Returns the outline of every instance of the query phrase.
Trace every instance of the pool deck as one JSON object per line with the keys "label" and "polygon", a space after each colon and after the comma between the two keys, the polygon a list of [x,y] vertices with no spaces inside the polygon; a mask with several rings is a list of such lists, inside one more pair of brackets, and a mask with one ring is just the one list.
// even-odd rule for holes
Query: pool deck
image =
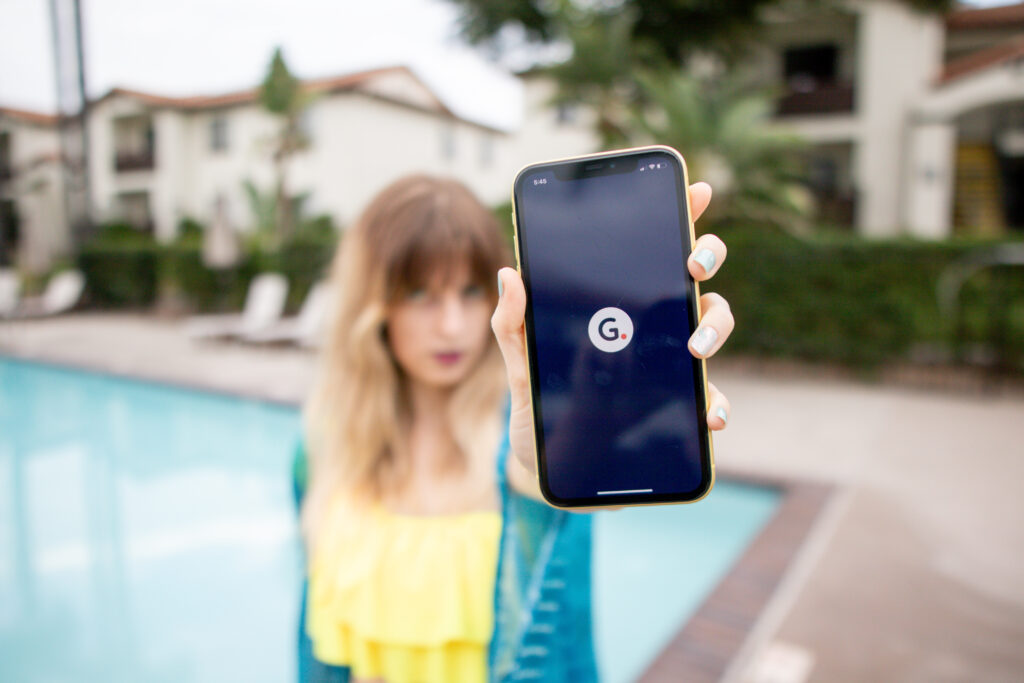
{"label": "pool deck", "polygon": [[[711,377],[734,404],[730,428],[715,438],[717,467],[724,474],[782,483],[788,489],[789,522],[771,526],[750,546],[743,560],[647,673],[646,680],[721,680],[749,683],[816,681],[1017,681],[1024,677],[1024,495],[1024,393],[1012,390],[985,392],[955,383],[939,386],[865,383],[841,377],[797,371],[766,373],[737,362],[711,362]],[[135,315],[82,313],[51,320],[0,322],[0,354],[59,363],[291,403],[300,401],[317,371],[313,355],[303,351],[193,342],[184,335],[182,321]]]}

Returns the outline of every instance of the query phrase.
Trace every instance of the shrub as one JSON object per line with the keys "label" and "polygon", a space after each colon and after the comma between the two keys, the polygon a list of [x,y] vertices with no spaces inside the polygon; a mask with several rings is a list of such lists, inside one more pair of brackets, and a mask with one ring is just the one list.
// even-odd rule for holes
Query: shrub
{"label": "shrub", "polygon": [[153,236],[126,223],[117,222],[101,225],[91,240],[81,249],[77,261],[87,281],[86,300],[94,305],[105,307],[140,307],[152,305],[156,299],[158,248]]}
{"label": "shrub", "polygon": [[[752,354],[837,362],[867,369],[928,351],[929,357],[943,359],[986,356],[1001,368],[1024,372],[1024,267],[987,268],[968,279],[962,287],[958,317],[948,318],[939,308],[936,285],[943,271],[975,250],[991,248],[1003,242],[958,239],[934,244],[905,239],[870,241],[847,235],[821,235],[803,240],[770,228],[731,226],[717,229],[729,248],[728,262],[704,290],[721,292],[728,299],[738,323],[723,354]],[[194,311],[240,310],[251,278],[263,271],[281,272],[290,283],[287,311],[299,309],[313,283],[326,275],[339,236],[325,223],[301,230],[277,252],[265,253],[249,243],[237,268],[217,274],[202,264],[201,240],[189,237],[161,246],[130,228],[103,234],[84,248],[77,259],[88,280],[89,303],[104,307],[142,307],[155,303],[158,283],[169,283]],[[500,220],[509,227],[509,206],[495,210]]]}
{"label": "shrub", "polygon": [[986,270],[968,280],[961,292],[959,320],[945,317],[939,306],[936,286],[942,271],[975,249],[992,247],[994,243],[963,239],[937,243],[906,240],[869,241],[852,236],[833,236],[802,240],[773,231],[745,227],[718,230],[730,249],[727,262],[706,289],[720,292],[729,300],[738,324],[724,351],[832,361],[869,368],[891,360],[906,359],[913,351],[928,347],[940,356],[956,356],[960,343],[985,346],[1000,359],[1024,371],[1024,314],[1024,267]]}

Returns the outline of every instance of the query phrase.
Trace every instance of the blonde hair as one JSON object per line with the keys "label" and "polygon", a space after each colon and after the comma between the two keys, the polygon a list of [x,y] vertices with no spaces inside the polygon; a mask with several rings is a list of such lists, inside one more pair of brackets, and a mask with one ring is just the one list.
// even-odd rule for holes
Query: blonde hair
{"label": "blonde hair", "polygon": [[[472,278],[496,302],[496,271],[509,260],[495,217],[460,182],[419,175],[400,179],[380,192],[344,236],[332,263],[330,279],[333,302],[318,377],[304,411],[309,477],[302,513],[302,528],[308,547],[317,540],[317,529],[336,492],[342,491],[352,500],[373,501],[403,485],[409,471],[409,454],[406,440],[409,415],[401,369],[393,358],[386,340],[385,322],[389,304],[440,275],[450,276],[458,267],[468,264]],[[453,467],[464,468],[472,465],[472,456],[493,449],[500,431],[500,405],[506,390],[502,361],[492,334],[478,366],[454,389],[449,407],[449,425],[458,449]]]}

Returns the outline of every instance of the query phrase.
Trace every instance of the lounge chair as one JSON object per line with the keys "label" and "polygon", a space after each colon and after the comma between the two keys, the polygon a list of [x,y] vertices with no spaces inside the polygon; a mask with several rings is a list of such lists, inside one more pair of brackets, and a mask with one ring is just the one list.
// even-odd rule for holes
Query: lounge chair
{"label": "lounge chair", "polygon": [[28,298],[21,301],[7,317],[16,318],[29,318],[54,316],[72,310],[79,301],[85,288],[85,277],[79,270],[66,270],[58,273],[51,277],[42,295],[38,297]]}
{"label": "lounge chair", "polygon": [[20,281],[15,271],[6,269],[0,269],[0,318],[12,316],[17,308],[20,291]]}
{"label": "lounge chair", "polygon": [[296,316],[278,321],[268,328],[240,336],[241,341],[257,344],[289,343],[308,348],[317,347],[328,311],[329,288],[327,283],[319,282],[314,285],[307,295],[300,311]]}
{"label": "lounge chair", "polygon": [[249,285],[243,310],[240,314],[212,315],[192,317],[186,324],[186,332],[190,337],[200,339],[220,338],[252,334],[268,328],[280,319],[287,298],[288,284],[285,276],[275,273],[264,273],[255,277]]}

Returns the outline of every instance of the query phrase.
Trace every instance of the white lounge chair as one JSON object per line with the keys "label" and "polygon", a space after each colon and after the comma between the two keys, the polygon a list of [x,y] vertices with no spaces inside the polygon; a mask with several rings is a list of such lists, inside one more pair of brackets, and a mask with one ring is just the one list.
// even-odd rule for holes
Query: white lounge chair
{"label": "white lounge chair", "polygon": [[51,277],[47,284],[46,288],[41,296],[23,300],[8,317],[19,318],[48,317],[71,311],[79,301],[85,288],[85,277],[79,270],[66,270],[58,273]]}
{"label": "white lounge chair", "polygon": [[265,273],[257,276],[250,283],[243,310],[240,314],[196,316],[190,319],[186,325],[186,333],[193,338],[220,338],[252,334],[268,328],[279,320],[285,306],[289,284],[283,275],[275,273]]}
{"label": "white lounge chair", "polygon": [[309,291],[299,312],[296,316],[278,321],[268,328],[240,336],[242,341],[258,344],[290,343],[309,348],[318,346],[329,307],[329,285],[325,282],[318,282]]}
{"label": "white lounge chair", "polygon": [[10,269],[0,269],[0,318],[11,316],[17,310],[21,284],[16,272]]}

